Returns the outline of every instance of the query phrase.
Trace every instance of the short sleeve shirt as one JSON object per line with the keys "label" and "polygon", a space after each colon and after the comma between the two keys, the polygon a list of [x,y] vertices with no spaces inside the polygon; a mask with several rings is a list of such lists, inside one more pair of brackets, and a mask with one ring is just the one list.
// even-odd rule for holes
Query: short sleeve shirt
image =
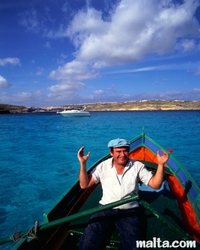
{"label": "short sleeve shirt", "polygon": [[[99,203],[103,205],[120,200],[131,196],[129,195],[133,192],[137,194],[139,190],[138,186],[138,182],[141,181],[147,186],[153,175],[150,171],[148,171],[143,163],[136,161],[130,159],[127,163],[125,167],[123,175],[119,178],[116,170],[113,164],[112,157],[99,164],[92,172],[92,175],[96,183],[101,182],[103,193],[102,197]],[[117,208],[122,209],[128,209],[139,206],[137,200],[117,207]]]}

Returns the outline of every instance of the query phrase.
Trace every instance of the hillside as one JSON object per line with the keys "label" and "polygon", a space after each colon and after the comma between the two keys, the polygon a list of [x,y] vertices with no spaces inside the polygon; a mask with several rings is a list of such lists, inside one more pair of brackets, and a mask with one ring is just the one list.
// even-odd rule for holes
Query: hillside
{"label": "hillside", "polygon": [[143,100],[143,101],[121,102],[96,103],[76,105],[65,105],[58,107],[33,108],[35,107],[28,108],[24,106],[11,105],[7,104],[0,104],[0,114],[24,113],[47,112],[55,112],[66,109],[80,109],[84,107],[85,106],[86,107],[88,111],[141,111],[168,110],[200,110],[200,101],[183,101],[179,100],[175,101],[148,100]]}
{"label": "hillside", "polygon": [[4,114],[17,113],[25,113],[29,112],[29,109],[23,106],[12,105],[6,104],[0,104],[0,114]]}
{"label": "hillside", "polygon": [[143,100],[145,101],[133,102],[119,102],[107,103],[87,104],[86,106],[88,111],[123,111],[128,110],[132,111],[147,110],[200,110],[200,102],[194,101],[190,102],[182,101],[161,101],[157,100],[147,101]]}

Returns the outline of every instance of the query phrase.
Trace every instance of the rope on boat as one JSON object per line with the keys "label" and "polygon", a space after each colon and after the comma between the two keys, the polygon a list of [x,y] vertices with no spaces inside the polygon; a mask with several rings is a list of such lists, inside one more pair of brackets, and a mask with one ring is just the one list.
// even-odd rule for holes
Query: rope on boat
{"label": "rope on boat", "polygon": [[37,233],[38,231],[39,222],[37,220],[35,223],[34,230],[33,228],[29,228],[31,229],[26,232],[28,233],[26,233],[21,236],[20,237],[20,233],[19,232],[15,232],[12,237],[13,241],[17,242],[18,241],[21,239],[26,237],[30,239],[38,239]]}
{"label": "rope on boat", "polygon": [[8,236],[2,239],[0,239],[0,245],[4,244],[10,241],[18,241],[22,238],[27,237],[31,238],[38,239],[37,235],[37,231],[38,232],[51,228],[65,224],[73,221],[78,220],[98,212],[106,210],[115,207],[131,202],[134,200],[138,200],[140,195],[132,193],[130,197],[114,202],[108,204],[101,207],[100,207],[89,209],[85,211],[74,214],[72,214],[66,217],[62,218],[46,223],[42,224],[43,225],[38,226],[38,221],[36,221],[35,226],[35,228],[31,228],[27,233],[27,230],[20,232],[13,234],[15,235]]}

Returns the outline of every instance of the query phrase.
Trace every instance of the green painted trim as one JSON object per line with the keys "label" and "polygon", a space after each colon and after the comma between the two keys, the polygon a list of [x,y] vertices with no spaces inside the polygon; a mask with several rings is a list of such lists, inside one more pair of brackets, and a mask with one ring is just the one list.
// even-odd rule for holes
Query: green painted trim
{"label": "green painted trim", "polygon": [[[55,206],[59,205],[65,197],[67,199],[68,195],[67,195],[70,190],[77,185],[79,185],[77,181],[77,183],[68,189],[53,205],[44,215],[44,223],[39,227],[41,231],[42,230],[73,221],[73,220],[77,220],[86,216],[92,215],[92,214],[97,212],[101,210],[99,210],[91,209],[87,210],[87,211],[71,215],[64,218],[49,222],[48,217],[49,214],[54,210]],[[177,171],[181,169],[186,176],[192,183],[192,185],[197,194],[197,195],[196,199],[191,199],[193,198],[188,195],[188,199],[189,199],[196,213],[199,224],[200,224],[200,190],[196,183],[189,173],[177,159],[170,153],[169,152],[169,157],[176,163],[178,167],[176,171],[175,171],[171,168],[170,164],[166,164],[171,173],[175,175],[178,179],[183,188],[185,188],[185,187],[178,176],[177,175]],[[144,129],[143,127],[142,134],[136,137],[130,141],[131,143],[137,140],[141,140],[141,143],[131,150],[132,151],[133,151],[139,147],[145,147],[151,151],[152,153],[156,155],[156,152],[152,151],[152,149],[145,143],[146,139],[151,142],[151,143],[157,147],[166,151],[168,151],[144,133]],[[155,211],[148,203],[148,207],[146,204],[146,209],[150,210],[158,219],[162,219],[162,221],[170,226],[168,222],[162,215],[160,216],[157,211]],[[95,163],[89,168],[88,173],[100,163],[105,160],[109,158],[110,156],[111,155],[107,154]],[[0,240],[0,245],[6,243],[6,242],[2,243],[2,240],[6,239],[8,240],[7,242],[12,240],[14,236],[11,236]],[[25,231],[20,233],[20,235],[24,235],[28,230]],[[108,205],[104,206],[103,207],[105,210]],[[176,229],[172,227],[172,231],[175,230],[176,232]],[[117,205],[115,204],[114,206],[119,206],[119,202]],[[122,202],[125,201],[124,199]],[[74,197],[76,197],[75,194]],[[126,201],[129,202],[131,201]],[[143,204],[144,206],[144,201]]]}
{"label": "green painted trim", "polygon": [[142,206],[146,209],[150,211],[153,215],[161,221],[175,233],[179,236],[184,240],[192,240],[192,237],[191,237],[185,233],[184,232],[184,231],[179,230],[176,225],[175,225],[164,216],[153,208],[153,207],[143,200],[141,200],[140,199],[139,204]]}
{"label": "green painted trim", "polygon": [[[175,175],[183,189],[185,190],[187,188],[182,181],[178,175],[177,176],[178,171],[180,171],[181,170],[187,178],[192,184],[193,189],[194,189],[197,194],[196,198],[194,200],[191,196],[190,193],[187,193],[187,197],[191,204],[195,212],[199,224],[200,226],[200,189],[193,178],[187,170],[172,154],[173,153],[168,153],[170,158],[178,165],[177,169],[175,170],[170,166],[169,162],[167,163],[166,164],[167,167],[173,175]],[[140,135],[134,138],[130,141],[132,143],[137,140],[141,139],[142,142],[134,148],[131,151],[131,152],[135,150],[140,147],[144,147],[151,151],[155,156],[157,152],[153,151],[145,142],[145,138],[146,139],[152,143],[154,145],[159,148],[168,152],[168,150],[166,149],[158,143],[154,141],[151,137],[147,136],[143,131]]]}
{"label": "green painted trim", "polygon": [[[85,211],[70,215],[66,217],[53,221],[46,223],[43,224],[38,227],[38,232],[41,231],[54,227],[59,226],[64,224],[69,223],[73,221],[78,220],[96,213],[109,209],[125,204],[133,201],[139,199],[139,196],[136,194],[132,194],[131,197],[108,204],[100,207],[89,209]],[[0,240],[0,245],[4,244],[8,242],[13,241],[13,235],[12,235],[1,239]],[[19,233],[19,238],[22,237],[27,234],[30,230],[31,229],[20,232]],[[32,232],[34,233],[34,228],[32,228]]]}

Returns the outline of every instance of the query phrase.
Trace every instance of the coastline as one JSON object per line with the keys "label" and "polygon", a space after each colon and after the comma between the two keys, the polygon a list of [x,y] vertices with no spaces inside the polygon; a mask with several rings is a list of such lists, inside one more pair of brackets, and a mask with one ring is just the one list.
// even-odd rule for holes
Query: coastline
{"label": "coastline", "polygon": [[190,101],[176,100],[172,101],[162,100],[143,100],[141,101],[118,102],[104,102],[84,104],[75,104],[73,105],[69,104],[61,106],[55,107],[52,106],[48,107],[41,107],[37,108],[33,107],[29,107],[14,105],[4,104],[0,104],[0,114],[28,113],[49,112],[56,112],[61,111],[65,109],[67,110],[74,109],[81,109],[85,106],[88,111],[157,111],[182,110],[200,110],[200,101]]}

